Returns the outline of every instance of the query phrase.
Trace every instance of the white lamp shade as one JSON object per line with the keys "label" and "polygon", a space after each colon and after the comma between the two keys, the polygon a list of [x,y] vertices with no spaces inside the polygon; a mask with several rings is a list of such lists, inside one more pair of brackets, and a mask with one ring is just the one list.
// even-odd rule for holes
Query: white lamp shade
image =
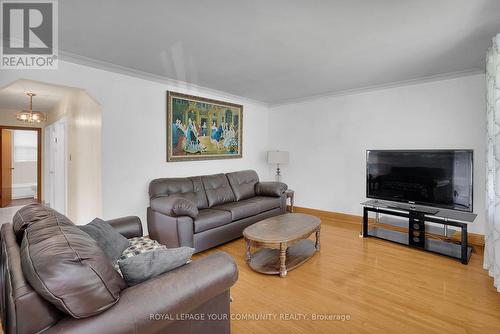
{"label": "white lamp shade", "polygon": [[267,156],[268,165],[269,164],[288,164],[289,162],[289,152],[287,151],[268,151]]}

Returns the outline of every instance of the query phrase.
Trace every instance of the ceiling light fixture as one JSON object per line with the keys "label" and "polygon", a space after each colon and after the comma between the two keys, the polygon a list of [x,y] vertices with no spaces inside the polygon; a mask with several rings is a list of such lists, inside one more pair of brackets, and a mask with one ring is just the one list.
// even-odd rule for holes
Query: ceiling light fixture
{"label": "ceiling light fixture", "polygon": [[36,94],[30,92],[26,94],[30,97],[30,103],[29,110],[23,110],[16,113],[16,119],[19,121],[32,124],[34,123],[38,123],[45,122],[47,119],[46,115],[43,112],[39,111],[34,111],[33,108],[33,96],[36,96]]}

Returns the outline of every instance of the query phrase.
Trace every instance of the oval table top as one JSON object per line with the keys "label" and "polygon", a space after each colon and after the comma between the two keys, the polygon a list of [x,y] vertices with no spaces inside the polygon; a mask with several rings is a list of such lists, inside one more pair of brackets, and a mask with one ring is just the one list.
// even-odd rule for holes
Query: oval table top
{"label": "oval table top", "polygon": [[269,243],[280,243],[293,241],[307,237],[309,235],[319,227],[321,222],[319,218],[311,215],[299,213],[288,213],[285,214],[265,219],[246,228],[243,232],[243,236],[247,239],[260,242]]}

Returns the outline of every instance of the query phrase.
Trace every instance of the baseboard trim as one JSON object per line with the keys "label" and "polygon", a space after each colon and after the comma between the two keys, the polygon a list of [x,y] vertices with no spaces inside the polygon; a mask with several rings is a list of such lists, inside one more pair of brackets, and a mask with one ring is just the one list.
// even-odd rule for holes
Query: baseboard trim
{"label": "baseboard trim", "polygon": [[[328,211],[309,208],[303,207],[298,207],[294,206],[294,212],[299,213],[304,213],[313,215],[329,220],[333,220],[339,222],[345,223],[362,224],[362,218],[361,216],[337,212]],[[470,245],[478,247],[484,248],[484,235],[472,233],[468,232],[468,241]],[[461,231],[456,231],[451,238],[451,240],[459,242],[461,239]],[[375,219],[369,219],[369,223],[370,225],[375,223]],[[390,228],[389,224],[384,226],[385,227]],[[441,236],[435,236],[439,238]]]}
{"label": "baseboard trim", "polygon": [[360,216],[342,213],[315,209],[302,207],[298,207],[294,206],[293,210],[295,214],[296,213],[302,213],[314,215],[319,217],[342,222],[351,223],[362,224],[362,217]]}
{"label": "baseboard trim", "polygon": [[[474,246],[476,246],[484,248],[485,243],[485,239],[484,235],[472,233],[468,232],[468,243]],[[457,231],[453,234],[452,239],[460,242],[461,238],[461,231]]]}

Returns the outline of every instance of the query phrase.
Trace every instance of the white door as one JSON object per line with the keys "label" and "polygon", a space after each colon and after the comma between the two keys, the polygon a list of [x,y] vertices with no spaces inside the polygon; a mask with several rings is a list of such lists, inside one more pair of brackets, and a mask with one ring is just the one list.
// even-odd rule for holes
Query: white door
{"label": "white door", "polygon": [[51,145],[52,136],[51,134],[53,130],[53,125],[50,125],[45,128],[44,133],[44,145],[43,160],[44,158],[43,165],[43,193],[44,203],[52,208],[53,198],[53,191],[52,184],[50,181],[51,174],[51,170],[53,170],[51,156],[52,152]]}
{"label": "white door", "polygon": [[47,173],[45,174],[46,178],[46,201],[49,206],[55,210],[63,214],[66,214],[67,206],[67,159],[66,126],[66,119],[64,118],[46,127],[45,141],[46,169]]}

